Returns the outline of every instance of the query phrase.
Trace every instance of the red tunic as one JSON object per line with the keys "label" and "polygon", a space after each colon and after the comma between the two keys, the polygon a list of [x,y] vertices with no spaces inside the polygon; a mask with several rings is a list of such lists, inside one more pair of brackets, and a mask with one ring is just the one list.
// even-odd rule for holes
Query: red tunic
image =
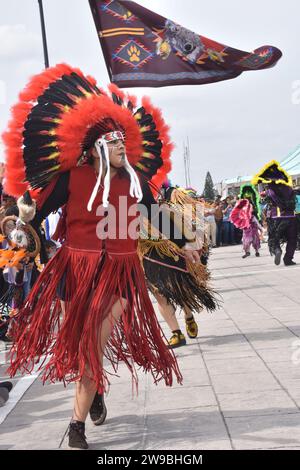
{"label": "red tunic", "polygon": [[[137,252],[137,241],[138,233],[135,239],[128,237],[128,228],[135,218],[133,215],[127,216],[125,210],[130,208],[130,213],[137,214],[137,200],[129,195],[130,181],[127,177],[116,175],[111,179],[111,189],[109,199],[110,208],[112,208],[109,218],[110,223],[105,242],[97,236],[97,227],[99,236],[104,231],[100,229],[104,224],[100,222],[103,221],[105,211],[102,206],[102,201],[103,189],[101,187],[94,201],[92,211],[88,212],[87,207],[91,192],[91,188],[95,185],[97,176],[93,167],[86,165],[87,166],[77,168],[71,171],[69,186],[69,198],[67,206],[66,233],[66,244],[73,248],[101,251],[105,246],[106,252],[119,253]],[[119,205],[120,196],[122,206],[120,212]],[[108,221],[108,216],[104,218]]]}

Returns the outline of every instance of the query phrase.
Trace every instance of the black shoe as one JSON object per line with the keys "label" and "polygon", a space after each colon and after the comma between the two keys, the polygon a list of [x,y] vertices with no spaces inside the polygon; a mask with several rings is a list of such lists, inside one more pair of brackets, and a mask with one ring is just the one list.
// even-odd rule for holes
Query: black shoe
{"label": "black shoe", "polygon": [[69,447],[72,448],[80,449],[85,450],[89,448],[89,447],[86,440],[85,431],[85,424],[84,422],[76,421],[72,421],[69,426]]}
{"label": "black shoe", "polygon": [[4,387],[0,387],[0,407],[4,406],[7,401],[9,398],[9,394],[8,390]]}
{"label": "black shoe", "polygon": [[242,259],[244,259],[250,256],[250,252],[246,252],[242,257]]}
{"label": "black shoe", "polygon": [[92,421],[94,425],[98,426],[103,424],[106,418],[107,414],[107,409],[105,404],[103,395],[96,393],[92,404],[89,413]]}
{"label": "black shoe", "polygon": [[4,382],[0,382],[0,388],[6,388],[8,392],[8,393],[12,390],[13,386],[14,385],[10,382],[6,381]]}
{"label": "black shoe", "polygon": [[280,265],[281,261],[282,251],[280,248],[276,248],[275,253],[275,261],[274,259],[275,265]]}
{"label": "black shoe", "polygon": [[286,266],[293,266],[297,264],[297,263],[291,260],[290,261],[286,261],[284,260],[285,267]]}
{"label": "black shoe", "polygon": [[256,252],[255,255],[256,257],[260,257],[260,253],[258,252]]}

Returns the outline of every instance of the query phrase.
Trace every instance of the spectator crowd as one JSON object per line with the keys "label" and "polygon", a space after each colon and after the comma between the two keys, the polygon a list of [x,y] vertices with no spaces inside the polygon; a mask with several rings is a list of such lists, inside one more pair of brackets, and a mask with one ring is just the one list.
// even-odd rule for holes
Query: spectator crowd
{"label": "spectator crowd", "polygon": [[236,203],[237,197],[229,196],[224,199],[220,196],[216,196],[215,201],[205,201],[205,210],[204,214],[205,218],[205,230],[207,239],[211,247],[216,248],[222,246],[234,245],[241,243],[242,235],[242,231],[236,228],[231,222],[230,217],[232,211]]}

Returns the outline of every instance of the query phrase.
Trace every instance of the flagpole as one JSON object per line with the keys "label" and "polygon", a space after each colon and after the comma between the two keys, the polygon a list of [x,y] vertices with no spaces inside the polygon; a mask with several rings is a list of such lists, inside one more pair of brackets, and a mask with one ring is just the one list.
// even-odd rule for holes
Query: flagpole
{"label": "flagpole", "polygon": [[187,147],[188,163],[188,186],[191,187],[191,183],[190,168],[190,151],[189,138],[187,135]]}
{"label": "flagpole", "polygon": [[42,34],[43,44],[44,58],[45,68],[49,68],[49,61],[47,43],[46,33],[44,15],[43,8],[43,4],[42,0],[38,0],[40,13],[40,17]]}
{"label": "flagpole", "polygon": [[188,186],[187,175],[187,151],[186,144],[185,141],[183,145],[184,157],[184,163],[185,179],[185,184],[186,188]]}
{"label": "flagpole", "polygon": [[190,167],[190,154],[189,139],[187,136],[187,140],[184,143],[184,159],[185,177],[185,181],[186,187],[190,187],[191,186]]}

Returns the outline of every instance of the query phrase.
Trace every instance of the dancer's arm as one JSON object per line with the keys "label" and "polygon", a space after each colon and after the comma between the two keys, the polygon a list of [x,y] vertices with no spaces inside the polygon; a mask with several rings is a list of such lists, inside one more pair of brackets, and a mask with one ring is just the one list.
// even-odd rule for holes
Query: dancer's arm
{"label": "dancer's arm", "polygon": [[[181,248],[187,243],[187,239],[185,238],[183,233],[179,232],[179,230],[170,216],[170,213],[162,210],[159,205],[156,201],[146,180],[142,180],[141,184],[143,195],[143,200],[139,203],[147,208],[147,215],[148,219],[152,226],[174,243]],[[164,233],[167,231],[169,233]]]}
{"label": "dancer's arm", "polygon": [[258,217],[253,216],[253,220],[257,227],[260,232],[263,233],[263,228],[258,219],[256,218]]}
{"label": "dancer's arm", "polygon": [[[69,194],[68,188],[69,184],[70,172],[65,172],[60,175],[57,179],[50,193],[48,188],[41,192],[37,200],[37,211],[35,217],[32,222],[33,228],[39,227],[43,220],[51,213],[57,211],[60,207],[64,206],[67,202]],[[44,191],[49,193],[45,199]]]}
{"label": "dancer's arm", "polygon": [[51,187],[50,186],[44,189],[40,194],[37,200],[37,209],[35,217],[32,221],[31,224],[36,231],[40,239],[41,243],[41,247],[40,256],[42,264],[46,263],[48,259],[44,245],[43,240],[43,236],[40,229],[40,226],[42,222],[50,213],[55,211],[66,204],[68,199],[69,194],[68,189],[69,184],[70,172],[65,172],[60,175],[54,183],[50,183]]}
{"label": "dancer's arm", "polygon": [[[160,207],[154,198],[149,185],[146,180],[142,180],[142,184],[143,198],[141,202],[148,210],[148,219],[151,224],[171,241],[184,250],[187,258],[192,262],[198,262],[200,258],[198,252],[194,249],[192,245],[188,246],[190,241],[194,242],[195,237],[192,233],[193,240],[188,240],[183,232],[179,230],[178,225],[175,224],[169,212],[160,210]],[[167,228],[168,233],[164,233],[164,228]],[[165,225],[163,222],[163,216],[165,219]]]}

